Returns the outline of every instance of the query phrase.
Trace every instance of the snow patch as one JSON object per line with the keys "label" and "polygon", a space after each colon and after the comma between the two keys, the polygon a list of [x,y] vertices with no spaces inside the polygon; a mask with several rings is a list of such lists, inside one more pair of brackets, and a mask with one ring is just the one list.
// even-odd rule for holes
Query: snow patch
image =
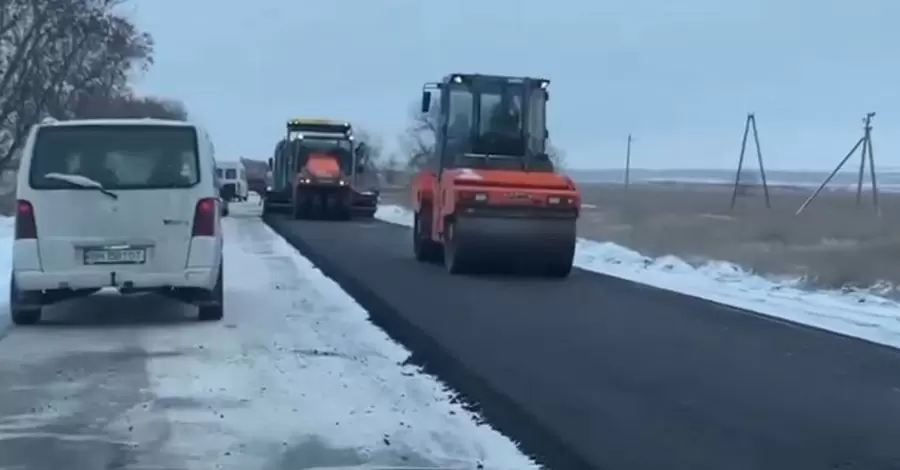
{"label": "snow patch", "polygon": [[164,408],[171,431],[159,455],[178,456],[170,462],[152,462],[157,465],[170,463],[186,469],[213,469],[217,463],[233,468],[354,468],[363,464],[420,468],[475,468],[527,470],[538,467],[511,442],[454,401],[455,394],[433,378],[404,363],[411,354],[370,323],[367,312],[334,283],[256,217],[225,218],[226,314],[221,324],[190,324],[186,327],[154,330],[142,339],[147,350],[173,350],[183,354],[151,359],[147,367],[157,403],[178,404]]}

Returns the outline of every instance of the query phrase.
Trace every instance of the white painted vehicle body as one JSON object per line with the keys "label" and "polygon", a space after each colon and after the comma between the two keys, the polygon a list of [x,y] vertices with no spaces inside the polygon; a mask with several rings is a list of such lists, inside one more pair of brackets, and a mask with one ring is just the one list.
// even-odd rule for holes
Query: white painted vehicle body
{"label": "white painted vehicle body", "polygon": [[238,161],[218,161],[216,164],[216,174],[219,181],[220,188],[228,184],[234,185],[234,196],[240,201],[247,201],[249,188],[246,176],[246,171],[242,162]]}
{"label": "white painted vehicle body", "polygon": [[122,292],[152,290],[175,291],[179,289],[202,294],[215,289],[220,278],[223,245],[213,145],[204,129],[187,122],[146,119],[117,119],[113,120],[81,120],[45,122],[33,127],[24,147],[18,173],[17,190],[16,238],[14,242],[12,284],[18,291],[65,295],[102,288],[116,288]]}

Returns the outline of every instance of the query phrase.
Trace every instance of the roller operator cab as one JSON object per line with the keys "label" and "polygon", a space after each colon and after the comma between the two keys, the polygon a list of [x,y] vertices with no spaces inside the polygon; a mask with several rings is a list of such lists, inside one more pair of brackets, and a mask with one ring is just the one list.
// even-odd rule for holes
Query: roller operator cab
{"label": "roller operator cab", "polygon": [[347,219],[354,215],[372,218],[377,208],[378,192],[366,170],[368,155],[365,144],[356,142],[350,123],[318,119],[295,119],[287,122],[287,135],[277,143],[273,158],[268,161],[271,176],[264,200],[264,212],[286,210],[296,218],[321,217]]}
{"label": "roller operator cab", "polygon": [[9,300],[12,320],[19,325],[39,322],[44,305],[110,288],[125,294],[143,292],[162,294],[198,306],[200,320],[220,320],[223,315],[223,241],[213,145],[203,129],[186,122],[146,119],[48,121],[33,127],[24,146],[18,174],[13,261]]}
{"label": "roller operator cab", "polygon": [[463,74],[452,74],[439,82],[424,85],[421,112],[430,114],[437,124],[434,152],[413,181],[413,203],[415,214],[413,241],[415,256],[420,261],[443,261],[449,272],[458,273],[488,270],[523,270],[552,277],[567,277],[571,270],[576,240],[576,222],[579,215],[580,195],[573,181],[568,177],[557,173],[546,150],[548,133],[545,123],[548,81],[543,79]]}

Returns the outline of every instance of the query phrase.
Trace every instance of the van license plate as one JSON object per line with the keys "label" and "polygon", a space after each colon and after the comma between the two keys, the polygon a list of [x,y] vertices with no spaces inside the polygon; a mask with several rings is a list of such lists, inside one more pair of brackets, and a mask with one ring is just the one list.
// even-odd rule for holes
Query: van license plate
{"label": "van license plate", "polygon": [[144,264],[146,261],[146,249],[88,249],[84,251],[84,265],[117,264]]}

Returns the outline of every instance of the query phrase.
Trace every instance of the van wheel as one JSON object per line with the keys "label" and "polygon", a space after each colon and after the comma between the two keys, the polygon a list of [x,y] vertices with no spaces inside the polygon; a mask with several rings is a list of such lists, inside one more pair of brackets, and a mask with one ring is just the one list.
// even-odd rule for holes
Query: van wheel
{"label": "van wheel", "polygon": [[21,291],[18,289],[13,276],[11,274],[9,297],[10,313],[13,323],[17,325],[33,325],[40,322],[42,314],[41,293],[33,291]]}
{"label": "van wheel", "polygon": [[210,298],[203,304],[198,307],[198,319],[201,321],[218,321],[222,319],[224,315],[224,260],[220,264],[216,285],[210,293]]}

